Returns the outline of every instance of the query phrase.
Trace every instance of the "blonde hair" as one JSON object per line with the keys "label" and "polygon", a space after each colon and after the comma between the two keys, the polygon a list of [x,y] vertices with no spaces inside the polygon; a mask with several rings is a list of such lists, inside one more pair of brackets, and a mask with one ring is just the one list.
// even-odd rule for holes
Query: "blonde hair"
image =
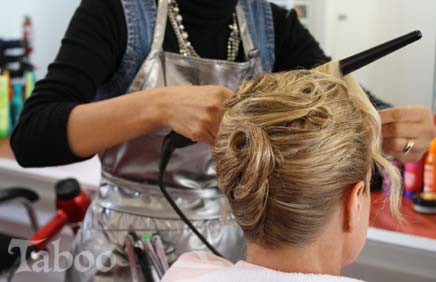
{"label": "blonde hair", "polygon": [[378,114],[358,85],[350,78],[341,78],[315,71],[302,70],[273,74],[264,74],[251,81],[244,82],[236,92],[234,96],[227,101],[224,114],[213,150],[213,154],[217,167],[218,185],[227,197],[237,222],[243,230],[247,239],[264,246],[277,247],[285,243],[298,245],[315,238],[318,231],[351,186],[360,181],[365,181],[369,190],[368,171],[375,166],[381,171],[389,174],[391,186],[390,198],[391,210],[394,215],[399,215],[400,181],[399,171],[381,154],[381,122]]}

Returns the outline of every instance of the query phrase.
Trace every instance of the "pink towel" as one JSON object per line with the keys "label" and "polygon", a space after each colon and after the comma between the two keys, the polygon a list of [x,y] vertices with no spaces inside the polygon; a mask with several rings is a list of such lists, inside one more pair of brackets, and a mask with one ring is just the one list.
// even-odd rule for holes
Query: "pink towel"
{"label": "pink towel", "polygon": [[183,255],[175,262],[162,279],[162,282],[220,282],[224,281],[229,282],[254,282],[258,281],[279,282],[315,282],[319,281],[326,282],[362,282],[362,281],[346,277],[315,274],[291,273],[286,273],[273,270],[251,264],[241,261],[236,264],[232,264],[231,262],[207,252],[191,252]]}

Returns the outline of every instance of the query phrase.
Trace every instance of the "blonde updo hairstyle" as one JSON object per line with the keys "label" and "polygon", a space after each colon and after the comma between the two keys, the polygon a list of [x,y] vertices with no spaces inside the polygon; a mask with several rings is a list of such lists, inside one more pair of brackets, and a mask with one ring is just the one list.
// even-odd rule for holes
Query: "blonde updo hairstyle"
{"label": "blonde updo hairstyle", "polygon": [[391,186],[390,204],[392,213],[399,216],[400,178],[398,171],[381,153],[381,123],[377,112],[359,86],[352,81],[315,71],[302,70],[273,74],[263,74],[251,81],[244,82],[236,92],[234,96],[227,101],[224,114],[213,150],[213,154],[217,167],[218,184],[226,196],[237,222],[244,232],[247,239],[260,245],[274,248],[286,244],[299,245],[314,239],[335,208],[346,194],[348,188],[360,181],[365,181],[367,190],[369,190],[368,171],[374,167],[389,174]]}

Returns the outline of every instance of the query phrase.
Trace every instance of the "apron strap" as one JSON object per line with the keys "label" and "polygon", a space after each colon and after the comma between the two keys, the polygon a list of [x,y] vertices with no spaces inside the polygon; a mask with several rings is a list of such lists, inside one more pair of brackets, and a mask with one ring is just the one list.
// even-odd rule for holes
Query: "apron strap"
{"label": "apron strap", "polygon": [[257,56],[259,52],[257,48],[256,49],[254,45],[249,32],[248,22],[242,7],[239,1],[236,7],[236,11],[240,32],[242,41],[245,55],[248,60]]}
{"label": "apron strap", "polygon": [[158,7],[155,27],[154,32],[154,34],[152,44],[150,49],[150,53],[161,51],[165,35],[167,19],[168,11],[168,0],[159,0],[158,3]]}
{"label": "apron strap", "polygon": [[149,58],[157,57],[162,50],[163,41],[164,41],[167,20],[168,4],[168,0],[159,0],[158,3],[156,19],[154,30],[153,37],[151,44],[150,50],[145,60],[141,65],[131,84],[128,89],[128,94],[142,89],[144,81],[145,81],[147,74],[144,70],[144,65],[148,62]]}

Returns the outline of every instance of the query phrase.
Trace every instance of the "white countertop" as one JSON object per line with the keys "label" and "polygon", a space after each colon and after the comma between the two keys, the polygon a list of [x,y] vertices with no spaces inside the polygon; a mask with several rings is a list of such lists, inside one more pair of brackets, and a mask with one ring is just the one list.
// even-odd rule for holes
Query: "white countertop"
{"label": "white countertop", "polygon": [[82,162],[69,165],[43,168],[22,168],[15,160],[0,158],[0,170],[9,173],[14,176],[21,177],[25,174],[26,178],[31,178],[37,180],[55,182],[62,179],[72,177],[76,178],[85,188],[92,190],[96,190],[99,184],[101,172],[101,167],[100,162],[97,156],[89,160]]}
{"label": "white countertop", "polygon": [[428,238],[397,232],[376,228],[370,227],[367,235],[367,239],[384,243],[388,243],[394,245],[398,245],[403,247],[407,247],[419,250],[423,250],[436,253],[436,240]]}

